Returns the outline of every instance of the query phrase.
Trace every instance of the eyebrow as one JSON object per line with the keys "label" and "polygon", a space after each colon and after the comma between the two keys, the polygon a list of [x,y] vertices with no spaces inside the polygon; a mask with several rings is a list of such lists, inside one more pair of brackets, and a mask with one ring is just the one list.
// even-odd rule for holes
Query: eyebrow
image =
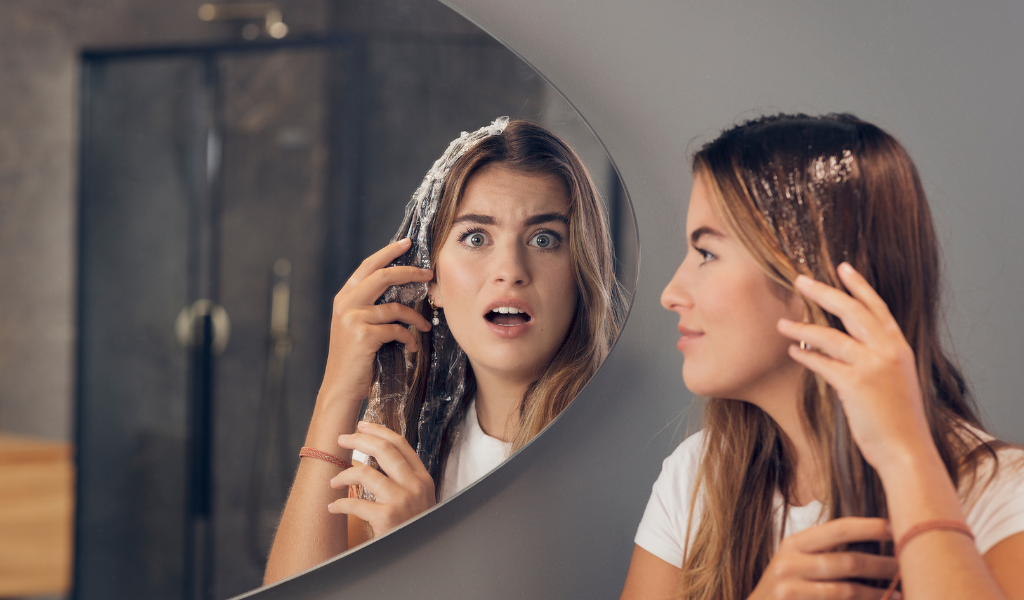
{"label": "eyebrow", "polygon": [[695,246],[700,238],[706,235],[721,238],[727,237],[724,234],[710,227],[702,226],[693,231],[690,236],[690,243]]}
{"label": "eyebrow", "polygon": [[[529,226],[556,221],[562,222],[568,225],[569,223],[568,217],[560,213],[545,213],[532,216],[525,221],[524,226]],[[457,224],[467,222],[475,223],[485,225],[496,225],[496,220],[492,217],[487,215],[473,214],[466,214],[456,218],[452,224]]]}

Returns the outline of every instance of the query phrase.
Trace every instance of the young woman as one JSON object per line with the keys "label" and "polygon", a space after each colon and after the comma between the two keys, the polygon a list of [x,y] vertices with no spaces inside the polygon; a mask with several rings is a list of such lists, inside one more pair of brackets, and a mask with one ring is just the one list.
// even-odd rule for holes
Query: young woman
{"label": "young woman", "polygon": [[693,161],[694,184],[687,219],[688,254],[661,296],[662,306],[678,314],[684,381],[691,391],[707,398],[702,432],[686,440],[664,463],[635,539],[636,545],[622,597],[653,599],[881,598],[898,572],[903,586],[891,596],[917,599],[1024,599],[1024,470],[1021,449],[993,440],[977,419],[962,376],[941,346],[939,256],[929,210],[915,167],[901,145],[881,129],[845,114],[817,118],[781,115],[749,122],[727,131],[699,151]]}
{"label": "young woman", "polygon": [[[499,122],[456,140],[430,172],[415,197],[400,234],[414,237],[398,240],[365,260],[335,298],[328,363],[301,459],[266,568],[267,584],[309,568],[373,536],[381,535],[469,485],[535,436],[568,405],[598,368],[618,330],[624,295],[614,276],[610,236],[593,184],[576,153],[550,132],[526,121]],[[420,266],[392,266],[396,260],[420,252]],[[372,464],[349,467],[354,450]],[[364,421],[359,421],[360,407],[369,390],[370,402]],[[419,288],[421,294],[407,305],[398,302]],[[405,346],[395,357],[393,341]]]}

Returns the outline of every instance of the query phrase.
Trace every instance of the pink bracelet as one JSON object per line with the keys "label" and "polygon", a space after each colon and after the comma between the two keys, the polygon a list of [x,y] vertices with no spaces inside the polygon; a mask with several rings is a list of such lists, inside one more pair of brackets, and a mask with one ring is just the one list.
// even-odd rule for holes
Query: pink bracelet
{"label": "pink bracelet", "polygon": [[[965,534],[973,540],[974,536],[969,527],[964,523],[960,521],[947,519],[935,519],[921,522],[909,528],[896,543],[894,553],[897,558],[908,543],[914,538],[926,532],[934,530],[943,530],[960,532]],[[883,595],[881,600],[890,600],[901,577],[898,572],[896,576],[892,581],[889,587]]]}
{"label": "pink bracelet", "polygon": [[299,457],[309,457],[318,459],[332,464],[344,470],[352,467],[351,464],[336,456],[310,447],[302,447],[299,453]]}

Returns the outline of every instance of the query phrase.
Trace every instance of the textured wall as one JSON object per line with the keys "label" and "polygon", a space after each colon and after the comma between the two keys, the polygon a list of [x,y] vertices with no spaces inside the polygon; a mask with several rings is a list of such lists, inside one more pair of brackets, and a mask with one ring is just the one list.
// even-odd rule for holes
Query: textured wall
{"label": "textured wall", "polygon": [[364,549],[261,593],[263,598],[617,598],[626,572],[634,532],[661,461],[682,437],[677,427],[691,396],[681,384],[673,316],[657,307],[658,295],[684,253],[683,226],[690,181],[685,165],[688,147],[738,120],[771,111],[852,111],[889,129],[906,144],[920,169],[935,212],[949,270],[950,334],[995,433],[1024,442],[1024,409],[1017,396],[1024,385],[1024,369],[1020,369],[1024,323],[1016,308],[1024,279],[1024,237],[1017,232],[1024,216],[1018,175],[1024,142],[1024,83],[1018,67],[1024,56],[1024,6],[1014,0],[975,3],[914,0],[895,6],[881,2],[824,4],[778,0],[753,3],[738,0],[656,2],[516,0],[450,0],[451,4],[522,54],[577,104],[609,149],[633,198],[642,246],[637,296],[622,338],[596,379],[552,427],[492,476],[440,508]]}

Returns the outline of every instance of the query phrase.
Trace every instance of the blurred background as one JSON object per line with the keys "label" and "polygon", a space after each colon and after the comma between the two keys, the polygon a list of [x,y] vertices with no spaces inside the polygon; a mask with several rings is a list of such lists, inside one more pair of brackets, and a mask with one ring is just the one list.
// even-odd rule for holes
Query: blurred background
{"label": "blurred background", "polygon": [[0,597],[103,598],[227,598],[257,586],[315,399],[326,356],[331,299],[357,264],[388,241],[421,177],[454,137],[503,115],[539,121],[567,139],[582,155],[603,194],[620,248],[620,277],[633,281],[636,253],[626,196],[600,143],[566,100],[515,55],[466,20],[433,0],[302,0],[214,5],[138,0],[10,0],[0,21],[0,284]]}

